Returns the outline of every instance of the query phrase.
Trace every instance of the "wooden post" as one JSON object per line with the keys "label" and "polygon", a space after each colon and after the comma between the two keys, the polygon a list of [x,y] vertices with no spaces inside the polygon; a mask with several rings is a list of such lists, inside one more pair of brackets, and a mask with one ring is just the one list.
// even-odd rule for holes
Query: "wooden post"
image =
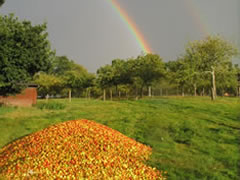
{"label": "wooden post", "polygon": [[197,86],[195,82],[194,85],[194,96],[197,96]]}
{"label": "wooden post", "polygon": [[106,89],[104,89],[103,92],[103,101],[107,100],[106,99]]}
{"label": "wooden post", "polygon": [[239,84],[238,91],[238,95],[240,98],[240,86]]}
{"label": "wooden post", "polygon": [[203,86],[202,92],[202,96],[206,95],[205,94],[205,90]]}
{"label": "wooden post", "polygon": [[69,102],[71,102],[72,94],[71,89],[69,89]]}
{"label": "wooden post", "polygon": [[212,69],[211,73],[212,77],[212,81],[211,94],[211,99],[214,100],[216,99],[216,91],[215,76],[215,70],[213,66],[211,67]]}
{"label": "wooden post", "polygon": [[47,94],[46,96],[46,100],[48,103],[49,95],[50,94]]}
{"label": "wooden post", "polygon": [[135,98],[137,101],[138,97],[138,88],[136,86],[135,93]]}
{"label": "wooden post", "polygon": [[112,102],[113,93],[112,95],[112,89],[110,87],[110,98]]}
{"label": "wooden post", "polygon": [[184,91],[184,87],[182,87],[182,97],[186,96],[185,95]]}
{"label": "wooden post", "polygon": [[240,71],[237,75],[238,83],[238,95],[240,98]]}
{"label": "wooden post", "polygon": [[91,99],[91,89],[89,89],[88,95],[88,99]]}
{"label": "wooden post", "polygon": [[148,88],[148,96],[151,97],[152,96],[151,87],[150,85]]}

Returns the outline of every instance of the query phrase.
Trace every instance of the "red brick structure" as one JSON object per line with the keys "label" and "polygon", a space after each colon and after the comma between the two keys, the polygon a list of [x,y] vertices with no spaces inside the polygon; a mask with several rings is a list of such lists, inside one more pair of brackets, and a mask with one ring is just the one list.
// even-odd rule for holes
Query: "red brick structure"
{"label": "red brick structure", "polygon": [[6,97],[0,96],[0,103],[7,105],[20,106],[28,107],[33,105],[37,103],[37,88],[35,87],[28,87],[20,94],[18,94],[14,96],[8,96]]}

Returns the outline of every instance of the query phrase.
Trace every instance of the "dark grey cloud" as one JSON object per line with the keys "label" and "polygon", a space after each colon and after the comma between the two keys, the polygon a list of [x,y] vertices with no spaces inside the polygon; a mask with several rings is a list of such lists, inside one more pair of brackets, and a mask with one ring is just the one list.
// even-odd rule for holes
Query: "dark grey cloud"
{"label": "dark grey cloud", "polygon": [[[47,20],[48,26],[49,38],[54,49],[56,49],[58,55],[66,55],[84,66],[92,72],[95,72],[97,68],[105,64],[110,63],[112,59],[134,57],[141,53],[141,49],[126,25],[117,13],[111,6],[108,0],[20,0],[7,0],[0,10],[2,14],[14,13],[22,19],[26,19],[30,20],[35,24],[41,23]],[[127,11],[131,19],[135,21],[140,31],[144,34],[145,38],[152,48],[154,52],[160,54],[165,61],[170,60],[174,60],[176,57],[184,52],[184,47],[188,41],[205,37],[197,23],[202,23],[206,28],[209,33],[222,35],[234,42],[240,47],[240,0],[142,0],[118,0],[119,4]],[[201,21],[196,23],[196,19],[186,5],[190,1],[193,6],[190,6]],[[235,62],[240,61],[236,59]]]}

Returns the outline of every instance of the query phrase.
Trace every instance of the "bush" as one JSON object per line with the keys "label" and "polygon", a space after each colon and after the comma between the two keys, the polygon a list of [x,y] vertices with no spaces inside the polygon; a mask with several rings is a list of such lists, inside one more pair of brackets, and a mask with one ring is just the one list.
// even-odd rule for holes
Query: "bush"
{"label": "bush", "polygon": [[58,102],[39,102],[41,103],[37,103],[35,106],[40,109],[44,109],[55,110],[60,110],[65,108],[67,106],[63,104]]}

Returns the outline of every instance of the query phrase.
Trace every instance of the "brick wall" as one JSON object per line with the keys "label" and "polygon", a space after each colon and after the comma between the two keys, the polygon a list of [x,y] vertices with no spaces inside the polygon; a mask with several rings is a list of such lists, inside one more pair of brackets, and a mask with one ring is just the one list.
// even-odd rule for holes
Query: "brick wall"
{"label": "brick wall", "polygon": [[27,107],[31,106],[37,102],[37,89],[33,87],[28,87],[30,88],[26,88],[21,94],[16,94],[18,95],[5,97],[0,96],[0,103],[2,103],[6,105],[20,106],[24,106]]}

